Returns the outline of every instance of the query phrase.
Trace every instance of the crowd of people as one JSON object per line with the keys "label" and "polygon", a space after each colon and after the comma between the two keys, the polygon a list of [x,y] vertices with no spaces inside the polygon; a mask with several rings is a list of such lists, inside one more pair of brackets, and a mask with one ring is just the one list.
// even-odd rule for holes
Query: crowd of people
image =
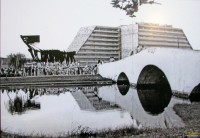
{"label": "crowd of people", "polygon": [[0,73],[0,77],[12,77],[21,76],[21,75],[20,71],[19,71],[12,67],[8,67],[10,68],[1,68]]}
{"label": "crowd of people", "polygon": [[46,63],[42,62],[35,62],[33,63],[28,63],[24,65],[25,66],[20,69],[14,69],[13,67],[7,68],[1,68],[0,72],[0,76],[3,77],[7,77],[26,76],[33,76],[52,75],[82,75],[89,74],[94,75],[98,73],[98,65],[101,62],[97,62],[99,63],[95,65],[90,65],[80,66],[78,62],[73,62],[69,64],[56,62],[53,63],[53,62]]}

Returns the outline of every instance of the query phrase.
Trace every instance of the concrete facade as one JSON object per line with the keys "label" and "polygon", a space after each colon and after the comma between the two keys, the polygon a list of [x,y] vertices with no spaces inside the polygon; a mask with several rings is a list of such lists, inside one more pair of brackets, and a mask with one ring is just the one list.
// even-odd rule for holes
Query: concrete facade
{"label": "concrete facade", "polygon": [[136,49],[138,45],[138,25],[136,24],[132,25],[130,25],[120,26],[121,30],[121,48],[122,58],[124,58],[130,56],[131,54],[135,54],[132,52],[136,51]]}
{"label": "concrete facade", "polygon": [[80,65],[84,65],[97,64],[98,60],[104,61],[105,62],[109,62],[110,58],[110,57],[114,57],[115,60],[119,60],[121,58],[120,45],[120,29],[117,27],[110,27],[100,26],[96,26],[94,27],[90,27],[82,28],[78,33],[71,45],[69,46],[68,51],[75,51],[76,53],[75,57],[76,61],[80,63]]}
{"label": "concrete facade", "polygon": [[121,31],[121,40],[122,58],[124,58],[130,56],[131,54],[135,54],[146,48],[151,47],[156,47],[175,48],[188,49],[192,49],[192,48],[189,42],[182,29],[178,28],[174,28],[173,26],[169,25],[162,25],[150,23],[138,23],[129,25],[121,26],[120,25]]}
{"label": "concrete facade", "polygon": [[122,59],[136,53],[137,53],[146,48],[151,47],[179,48],[182,49],[192,49],[190,44],[182,29],[172,27],[171,25],[161,25],[149,23],[135,23],[137,24],[124,25],[117,27],[96,26],[81,28],[74,40],[68,49],[69,52],[76,51],[75,59],[81,64],[79,65],[84,65],[97,64],[98,60],[101,60],[105,62],[109,62],[111,56],[116,60]]}
{"label": "concrete facade", "polygon": [[142,23],[138,24],[138,29],[139,35],[138,33],[139,39],[139,46],[150,47],[165,47],[182,48],[187,48],[191,49],[191,46],[186,37],[182,29],[178,28],[174,28],[170,25],[162,25],[145,23]]}

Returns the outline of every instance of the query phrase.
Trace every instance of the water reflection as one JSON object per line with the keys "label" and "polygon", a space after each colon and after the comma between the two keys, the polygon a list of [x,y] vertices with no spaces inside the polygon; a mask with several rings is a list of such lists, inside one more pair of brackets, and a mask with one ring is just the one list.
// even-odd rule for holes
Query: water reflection
{"label": "water reflection", "polygon": [[[128,112],[122,109],[116,104],[106,100],[102,99],[99,95],[99,87],[77,87],[55,88],[23,88],[18,90],[18,94],[13,89],[5,90],[1,90],[1,110],[2,108],[1,117],[1,123],[2,129],[11,133],[15,133],[32,134],[30,135],[39,134],[44,134],[53,136],[57,136],[61,134],[65,134],[74,130],[77,130],[80,126],[84,128],[89,128],[93,130],[100,129],[113,129],[122,127],[127,126],[132,126],[133,122],[132,118]],[[40,103],[40,110],[27,110],[21,114],[12,114],[8,111],[7,104],[9,100],[9,95],[12,100],[16,97],[16,94],[25,99],[33,100]]]}
{"label": "water reflection", "polygon": [[9,113],[14,114],[20,114],[25,113],[25,111],[29,110],[33,110],[40,109],[40,101],[37,99],[43,95],[56,95],[58,96],[65,91],[74,92],[78,90],[80,88],[76,87],[78,88],[26,88],[20,89],[12,88],[14,89],[9,88],[6,90],[2,89],[2,93],[4,93],[4,91],[8,91],[6,93],[8,98],[9,98],[5,103],[5,105]]}
{"label": "water reflection", "polygon": [[75,99],[79,106],[81,110],[88,110],[92,111],[107,110],[119,109],[119,107],[115,104],[113,104],[108,101],[102,100],[103,99],[99,96],[98,92],[99,92],[97,87],[84,87],[80,89],[79,89],[76,91],[71,93],[72,95]]}
{"label": "water reflection", "polygon": [[128,93],[130,86],[129,84],[121,84],[117,85],[120,93],[123,95],[126,95]]}
{"label": "water reflection", "polygon": [[142,106],[146,112],[151,114],[153,115],[157,115],[163,112],[164,110],[168,105],[170,101],[172,96],[172,92],[170,88],[171,87],[154,87],[148,88],[144,87],[140,87],[137,91],[140,101],[142,105]]}
{"label": "water reflection", "polygon": [[[141,87],[141,85],[137,90],[138,96],[141,104],[145,111],[150,114],[155,115],[157,115],[163,112],[164,110],[168,105],[170,101],[172,96],[172,92],[169,86],[167,85],[164,87],[156,87],[152,85],[147,87],[146,88],[146,84],[145,87]],[[120,93],[123,95],[126,95],[129,90],[130,86],[131,85],[120,84],[116,86],[118,87]]]}
{"label": "water reflection", "polygon": [[[165,89],[161,91],[161,89],[151,89],[147,90],[143,89],[139,89],[138,91],[134,88],[130,87],[128,92],[126,95],[122,95],[121,92],[117,92],[116,89],[117,91],[118,86],[114,85],[112,86],[108,86],[99,88],[99,96],[104,100],[112,102],[116,104],[123,109],[129,112],[133,119],[134,121],[135,119],[138,125],[139,123],[138,128],[141,124],[144,127],[156,127],[160,128],[176,127],[180,127],[184,126],[184,124],[180,118],[180,117],[176,115],[173,109],[174,104],[179,103],[184,103],[184,102],[188,103],[188,101],[182,101],[181,99],[177,99],[173,97],[172,98],[171,91],[165,91]],[[154,109],[157,108],[159,109]]]}
{"label": "water reflection", "polygon": [[20,88],[1,90],[1,104],[2,114],[1,123],[2,129],[14,133],[22,132],[26,134],[40,133],[55,136],[73,131],[80,127],[80,126],[89,128],[93,130],[100,129],[106,129],[108,128],[113,129],[128,126],[133,126],[137,128],[144,127],[163,127],[163,128],[175,126],[182,126],[184,125],[179,117],[173,111],[173,105],[177,103],[181,103],[184,101],[173,98],[165,89],[158,91],[154,89],[147,90],[143,89],[136,90],[128,85],[117,86],[116,84],[111,86],[105,86],[101,87],[97,86],[83,87],[68,87],[60,88],[62,87],[48,88]]}
{"label": "water reflection", "polygon": [[130,86],[130,82],[129,82],[128,78],[124,72],[120,73],[120,74],[117,80],[117,84],[119,91],[122,95],[126,95],[129,90]]}
{"label": "water reflection", "polygon": [[[7,102],[5,102],[5,105],[8,111],[9,112],[13,115],[14,114],[21,114],[28,110],[39,109],[40,109],[40,103],[34,100],[36,99],[38,94],[37,91],[37,90],[30,91],[28,94],[27,91],[22,91],[14,89],[12,90],[9,89],[6,93],[8,97],[9,98]],[[4,90],[2,90],[2,93],[4,93]]]}
{"label": "water reflection", "polygon": [[23,102],[21,97],[16,96],[14,99],[14,101],[11,100],[11,98],[8,102],[8,110],[12,115],[14,112],[21,113],[23,112],[25,108],[23,108]]}

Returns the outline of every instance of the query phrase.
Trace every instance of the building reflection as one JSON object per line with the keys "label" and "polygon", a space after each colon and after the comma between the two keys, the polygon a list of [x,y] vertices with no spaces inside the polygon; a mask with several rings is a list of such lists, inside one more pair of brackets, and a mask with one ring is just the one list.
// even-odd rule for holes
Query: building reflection
{"label": "building reflection", "polygon": [[108,101],[104,100],[100,97],[99,96],[98,92],[98,88],[97,86],[93,86],[91,87],[83,87],[77,91],[71,93],[74,98],[77,102],[81,110],[95,111],[106,110],[116,109],[120,107],[115,104]]}

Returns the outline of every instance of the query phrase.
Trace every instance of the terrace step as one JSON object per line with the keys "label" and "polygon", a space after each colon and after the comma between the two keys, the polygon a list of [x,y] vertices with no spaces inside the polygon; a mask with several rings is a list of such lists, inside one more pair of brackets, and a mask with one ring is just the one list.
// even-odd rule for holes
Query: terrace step
{"label": "terrace step", "polygon": [[40,86],[63,85],[99,85],[112,84],[113,82],[112,80],[104,78],[99,75],[74,75],[72,76],[38,76],[14,77],[7,77],[9,78],[2,77],[0,78],[1,80],[0,88],[3,87],[11,86],[24,85],[35,85]]}

